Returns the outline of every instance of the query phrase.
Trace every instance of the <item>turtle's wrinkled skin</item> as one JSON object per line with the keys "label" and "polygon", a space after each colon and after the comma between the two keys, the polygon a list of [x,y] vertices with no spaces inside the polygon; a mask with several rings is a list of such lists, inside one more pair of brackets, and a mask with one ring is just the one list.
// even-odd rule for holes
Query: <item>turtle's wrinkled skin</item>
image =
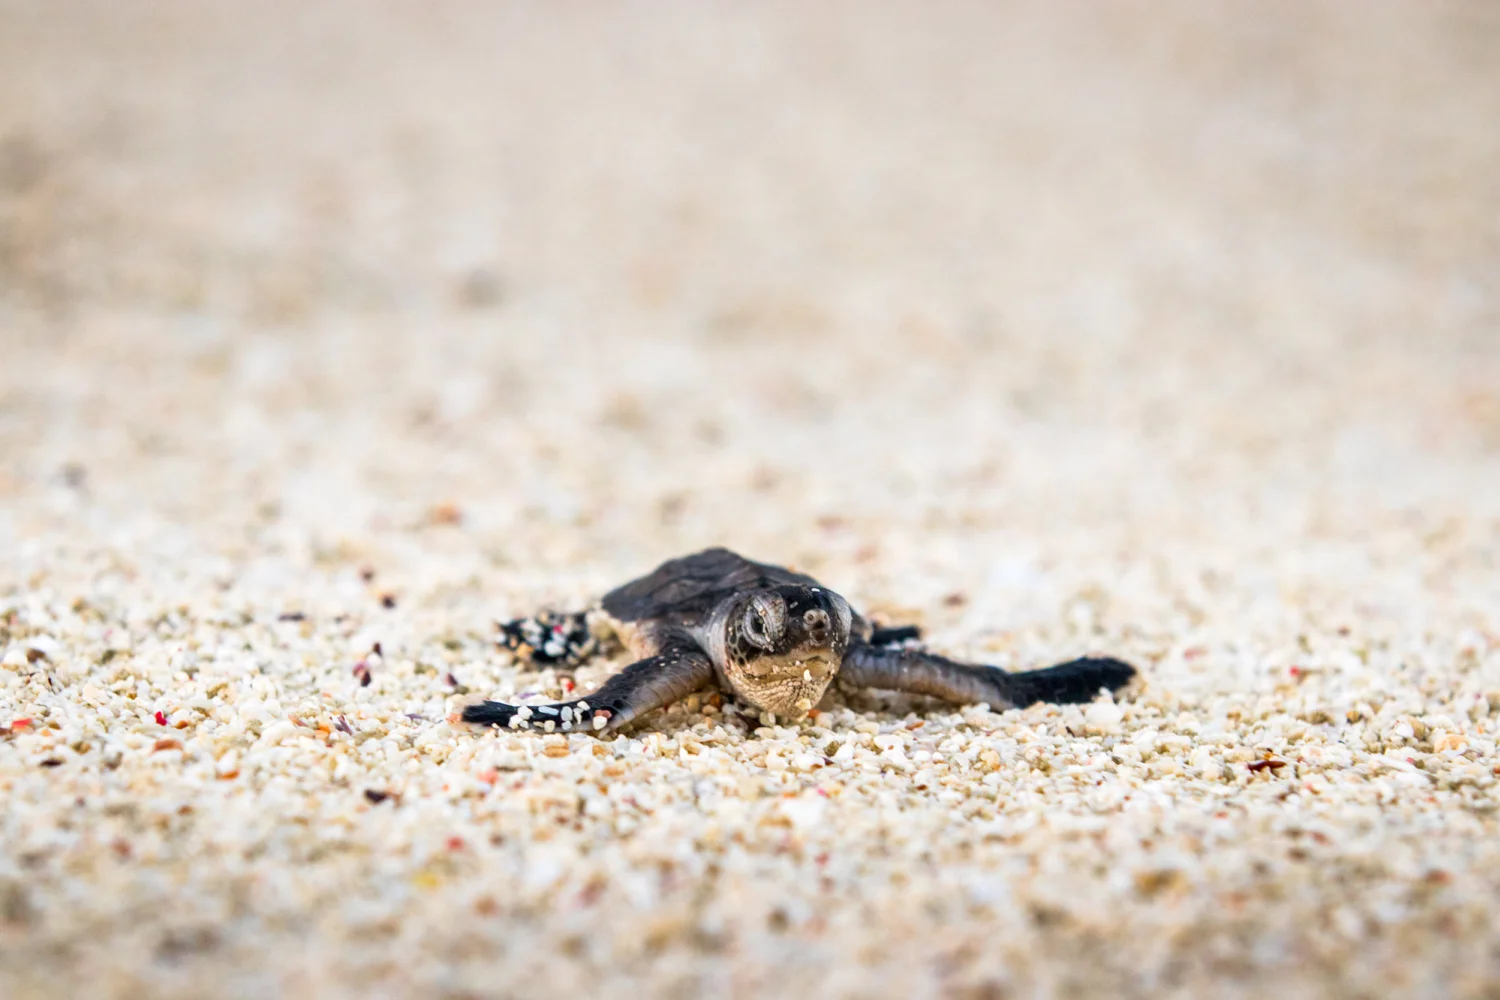
{"label": "turtle's wrinkled skin", "polygon": [[1018,707],[1039,701],[1084,703],[1104,689],[1117,690],[1135,675],[1134,667],[1113,658],[1084,658],[1039,670],[1011,673],[989,666],[956,662],[907,645],[919,635],[914,627],[878,629],[852,610],[844,598],[807,576],[777,566],[753,562],[721,547],[664,563],[652,573],[606,594],[598,612],[518,620],[500,627],[506,644],[537,663],[561,663],[585,657],[597,648],[595,625],[604,625],[623,639],[639,659],[608,680],[596,693],[568,702],[523,707],[489,701],[465,707],[462,720],[477,724],[556,731],[610,731],[699,689],[716,685],[747,706],[789,721],[804,718],[836,677],[845,685],[914,692],[958,703],[988,702],[994,708]]}

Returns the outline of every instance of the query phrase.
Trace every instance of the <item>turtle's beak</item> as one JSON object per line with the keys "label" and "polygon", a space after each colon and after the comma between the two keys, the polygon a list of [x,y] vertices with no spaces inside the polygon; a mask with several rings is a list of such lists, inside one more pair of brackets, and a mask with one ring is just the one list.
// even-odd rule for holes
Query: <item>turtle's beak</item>
{"label": "turtle's beak", "polygon": [[826,648],[792,658],[787,665],[786,674],[799,675],[801,680],[811,682],[826,679],[834,673],[835,665]]}
{"label": "turtle's beak", "polygon": [[839,661],[827,647],[816,647],[811,649],[798,649],[784,655],[774,656],[769,655],[761,657],[745,665],[746,672],[754,676],[779,678],[809,682],[825,680],[836,672]]}

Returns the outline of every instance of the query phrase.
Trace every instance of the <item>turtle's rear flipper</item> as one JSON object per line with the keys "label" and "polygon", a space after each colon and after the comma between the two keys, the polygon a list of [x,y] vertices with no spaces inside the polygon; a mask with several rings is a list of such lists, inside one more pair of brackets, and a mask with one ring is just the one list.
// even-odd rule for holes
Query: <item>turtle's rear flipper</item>
{"label": "turtle's rear flipper", "polygon": [[705,653],[695,647],[671,646],[658,655],[634,663],[610,678],[595,693],[568,702],[543,705],[520,706],[491,701],[470,705],[461,710],[462,721],[475,724],[550,732],[599,732],[618,729],[646,712],[665,706],[709,684],[714,676],[712,665]]}
{"label": "turtle's rear flipper", "polygon": [[520,618],[497,624],[499,645],[515,653],[518,658],[536,666],[572,667],[581,664],[600,651],[600,643],[590,626],[588,612],[547,612],[534,616]]}
{"label": "turtle's rear flipper", "polygon": [[921,631],[919,627],[914,625],[900,626],[876,627],[872,630],[869,643],[875,646],[893,645],[920,639]]}

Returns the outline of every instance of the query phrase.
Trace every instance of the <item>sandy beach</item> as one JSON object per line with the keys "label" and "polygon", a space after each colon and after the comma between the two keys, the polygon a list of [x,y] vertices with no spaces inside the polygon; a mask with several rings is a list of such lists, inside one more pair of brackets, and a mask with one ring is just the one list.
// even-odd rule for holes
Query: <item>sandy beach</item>
{"label": "sandy beach", "polygon": [[[756,4],[0,2],[0,995],[9,998],[728,997],[1497,997],[1500,961],[1500,13],[1487,3]],[[600,659],[571,674],[529,669],[496,645],[496,622],[545,608],[576,609],[667,558],[717,544],[810,572],[881,621],[920,624],[933,650],[1017,670],[1096,652],[1130,659],[1144,676],[1116,701],[998,711],[872,691],[830,695],[806,724],[763,726],[715,696],[691,697],[615,737],[480,732],[448,720],[465,699],[544,700],[597,685],[626,660]]]}

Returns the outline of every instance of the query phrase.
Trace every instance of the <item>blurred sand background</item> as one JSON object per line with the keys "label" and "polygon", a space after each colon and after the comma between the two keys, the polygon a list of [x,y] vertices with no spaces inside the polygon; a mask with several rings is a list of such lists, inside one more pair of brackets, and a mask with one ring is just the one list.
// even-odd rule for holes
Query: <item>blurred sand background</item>
{"label": "blurred sand background", "polygon": [[[1488,3],[639,4],[0,2],[0,860],[0,990],[6,997],[694,995],[1493,997],[1500,975],[1494,736],[1500,718],[1500,7]],[[472,734],[442,721],[458,684],[481,695],[555,692],[560,677],[522,673],[492,644],[493,620],[587,599],[665,558],[716,542],[808,570],[879,616],[922,622],[937,648],[1015,668],[1100,650],[1139,662],[1148,684],[1117,713],[1043,707],[1001,714],[868,694],[831,702],[820,726],[761,730],[694,701],[611,743]],[[349,671],[377,640],[385,653],[368,688]]]}

